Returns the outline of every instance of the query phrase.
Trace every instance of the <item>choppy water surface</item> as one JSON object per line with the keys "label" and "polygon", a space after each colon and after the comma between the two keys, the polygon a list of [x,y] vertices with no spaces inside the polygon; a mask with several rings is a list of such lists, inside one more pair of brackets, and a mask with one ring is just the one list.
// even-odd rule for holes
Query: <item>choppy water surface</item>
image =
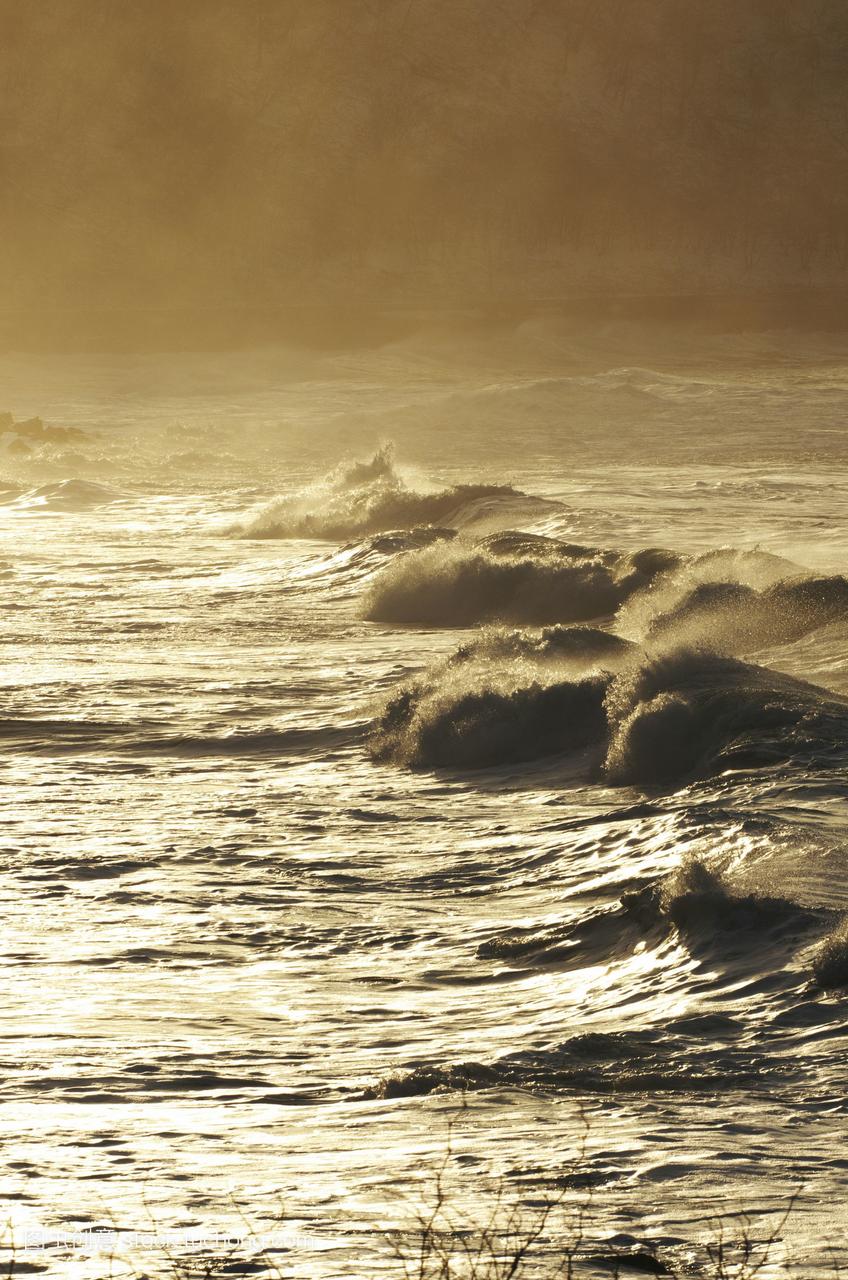
{"label": "choppy water surface", "polygon": [[[699,1274],[707,1241],[741,1236],[734,1212],[748,1211],[757,1240],[780,1228],[769,1265],[812,1280],[846,1259],[848,943],[840,932],[848,903],[848,584],[845,580],[848,368],[833,345],[755,337],[649,365],[608,335],[604,353],[588,352],[538,324],[500,344],[409,343],[366,355],[3,359],[8,409],[73,431],[47,439],[32,427],[2,435],[3,781],[4,1003],[1,1118],[7,1212],[17,1234],[97,1226],[118,1231],[284,1227],[274,1255],[282,1274],[318,1280],[398,1274],[382,1231],[409,1222],[445,1158],[452,1204],[473,1223],[497,1193],[530,1206],[555,1193],[588,1207],[583,1273],[606,1274],[597,1254],[648,1249]],[[28,1258],[54,1275],[104,1276],[103,1259],[54,1251]],[[538,1246],[540,1276],[563,1254],[555,1229]],[[156,1275],[169,1264],[153,1249],[132,1264]]]}

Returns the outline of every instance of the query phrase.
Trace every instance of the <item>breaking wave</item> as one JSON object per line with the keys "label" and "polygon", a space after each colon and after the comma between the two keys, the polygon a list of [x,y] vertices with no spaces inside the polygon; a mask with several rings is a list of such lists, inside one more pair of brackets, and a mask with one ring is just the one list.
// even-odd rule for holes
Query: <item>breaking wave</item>
{"label": "breaking wave", "polygon": [[437,767],[478,768],[521,761],[581,749],[602,737],[605,729],[604,702],[608,678],[596,675],[580,681],[534,682],[524,687],[468,687],[438,684],[408,686],[391,698],[369,733],[369,747],[372,757],[418,768]]}
{"label": "breaking wave", "polygon": [[657,617],[649,628],[648,639],[655,643],[708,643],[711,648],[731,653],[744,653],[797,640],[812,631],[848,617],[848,579],[841,576],[800,576],[777,582],[760,591],[741,583],[729,582],[702,584],[694,588],[670,611]]}
{"label": "breaking wave", "polygon": [[[378,713],[367,737],[372,756],[412,768],[483,768],[578,751],[594,745],[600,750],[597,768],[612,786],[672,787],[729,770],[764,768],[795,760],[820,766],[844,759],[848,727],[848,701],[812,685],[739,660],[699,651],[677,651],[652,659],[631,648],[603,651],[593,630],[556,630],[536,636],[495,632],[484,635],[417,680],[398,689]],[[551,649],[560,644],[566,666],[582,649],[581,674],[565,673]]]}
{"label": "breaking wave", "polygon": [[367,739],[372,757],[416,768],[481,768],[577,751],[605,740],[607,729],[605,701],[613,674],[641,655],[636,645],[596,628],[555,626],[536,631],[485,630],[416,680],[400,686],[379,711]]}
{"label": "breaking wave", "polygon": [[800,937],[812,930],[823,930],[830,918],[829,912],[809,910],[786,898],[734,891],[722,873],[697,858],[688,858],[663,881],[623,894],[617,907],[591,914],[575,922],[512,930],[496,935],[477,947],[477,958],[583,967],[600,964],[632,952],[648,938],[657,944],[673,932],[691,948],[723,946],[727,935],[732,935],[737,943],[745,939],[754,951],[767,938]]}
{"label": "breaking wave", "polygon": [[812,969],[813,977],[817,985],[826,990],[834,990],[848,987],[848,918],[844,918],[828,935],[817,949],[813,958]]}
{"label": "breaking wave", "polygon": [[431,525],[452,528],[497,526],[511,519],[536,519],[545,510],[557,509],[558,504],[530,496],[508,485],[462,484],[439,490],[416,489],[397,471],[392,446],[384,446],[369,460],[338,468],[319,484],[295,494],[277,499],[258,511],[233,531],[243,537],[258,539],[310,538],[343,541],[391,531]]}
{"label": "breaking wave", "polygon": [[674,929],[692,945],[721,943],[722,935],[731,935],[736,943],[744,937],[755,951],[768,936],[790,935],[794,938],[813,929],[821,929],[828,918],[827,914],[806,908],[787,898],[756,893],[742,893],[735,891],[722,874],[696,857],[685,860],[658,888],[650,891],[661,921]]}
{"label": "breaking wave", "polygon": [[[655,577],[648,590],[636,593],[623,603],[616,620],[617,630],[633,638],[672,642],[677,635],[677,643],[711,642],[711,635],[719,636],[720,626],[711,634],[713,622],[718,619],[722,608],[742,607],[742,600],[755,599],[758,594],[785,580],[794,578],[801,573],[800,567],[791,561],[760,550],[738,550],[722,548],[691,557],[682,557],[663,574]],[[681,624],[678,632],[675,619]],[[689,611],[695,615],[690,621]]]}
{"label": "breaking wave", "polygon": [[584,626],[555,625],[533,631],[498,628],[487,628],[476,638],[460,646],[449,661],[453,665],[484,661],[489,662],[523,659],[573,666],[583,669],[601,664],[617,666],[628,658],[639,653],[638,645],[603,629]]}
{"label": "breaking wave", "polygon": [[672,552],[651,549],[631,554],[607,551],[510,531],[470,544],[466,541],[429,548],[397,560],[373,583],[365,604],[365,617],[379,622],[461,628],[494,620],[535,625],[590,621],[612,617],[625,601],[681,562]]}
{"label": "breaking wave", "polygon": [[721,652],[744,653],[799,638],[811,630],[848,616],[848,578],[806,574],[790,561],[766,552],[719,550],[689,558],[659,547],[627,552],[577,544],[550,537],[510,530],[474,540],[456,539],[452,546],[429,546],[386,567],[373,582],[365,600],[365,617],[377,622],[445,627],[465,627],[499,621],[533,626],[613,620],[617,633],[657,648],[694,645]]}

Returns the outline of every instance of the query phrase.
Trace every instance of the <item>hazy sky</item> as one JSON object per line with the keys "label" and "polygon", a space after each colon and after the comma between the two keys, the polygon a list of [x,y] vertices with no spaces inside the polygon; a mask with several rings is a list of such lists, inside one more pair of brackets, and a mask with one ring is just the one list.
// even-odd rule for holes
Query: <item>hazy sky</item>
{"label": "hazy sky", "polygon": [[335,297],[449,301],[511,293],[533,297],[576,289],[700,287],[704,284],[830,282],[844,278],[848,252],[848,6],[841,0],[252,0],[151,0],[129,5],[107,0],[2,0],[0,6],[2,217],[0,269],[7,308],[252,306]]}

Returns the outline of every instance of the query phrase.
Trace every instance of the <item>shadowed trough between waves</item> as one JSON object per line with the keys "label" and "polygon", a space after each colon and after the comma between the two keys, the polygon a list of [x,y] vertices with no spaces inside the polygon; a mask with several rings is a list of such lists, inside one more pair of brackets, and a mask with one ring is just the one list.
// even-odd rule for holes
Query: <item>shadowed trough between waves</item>
{"label": "shadowed trough between waves", "polygon": [[[597,1250],[646,1251],[698,1275],[717,1215],[747,1208],[764,1238],[799,1185],[804,1188],[779,1244],[811,1280],[827,1275],[846,1233],[828,1206],[844,1204],[845,1036],[848,1025],[848,862],[844,779],[848,746],[848,584],[843,576],[848,462],[787,464],[798,425],[848,391],[834,374],[780,382],[773,415],[760,464],[732,454],[756,398],[729,375],[691,381],[685,404],[700,438],[712,431],[721,463],[672,452],[658,470],[633,450],[565,470],[532,458],[555,437],[528,424],[524,466],[472,424],[452,455],[436,407],[392,391],[403,447],[359,462],[282,453],[264,398],[229,427],[219,402],[173,391],[124,430],[84,380],[40,426],[9,436],[2,509],[7,668],[0,741],[6,772],[7,1020],[2,1128],[16,1228],[116,1223],[122,1228],[238,1227],[242,1210],[260,1231],[285,1217],[285,1272],[301,1280],[393,1274],[380,1224],[406,1223],[450,1145],[451,1196],[474,1218],[503,1184],[516,1202],[593,1192],[583,1272],[594,1276]],[[542,390],[649,426],[662,395],[678,410],[680,378],[637,371]],[[311,379],[297,402],[302,415],[339,414],[338,382]],[[552,1274],[558,1243],[540,1242],[538,1275]],[[49,1273],[67,1275],[68,1257],[42,1256]],[[76,1274],[99,1278],[103,1264],[83,1257]],[[386,412],[375,399],[373,439]],[[632,399],[636,374],[651,391]],[[27,414],[43,408],[20,391]]]}

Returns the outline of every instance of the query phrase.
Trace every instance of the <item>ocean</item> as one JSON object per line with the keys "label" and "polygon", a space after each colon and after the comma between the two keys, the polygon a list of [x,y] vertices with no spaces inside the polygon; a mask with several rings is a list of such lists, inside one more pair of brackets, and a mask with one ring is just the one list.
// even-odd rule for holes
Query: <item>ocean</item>
{"label": "ocean", "polygon": [[848,578],[848,360],[839,337],[813,334],[651,335],[612,323],[588,337],[544,316],[501,332],[433,328],[376,349],[161,355],[3,355],[0,364],[8,421],[0,439],[0,573],[3,588],[2,843],[4,1004],[0,1130],[5,1159],[6,1254],[55,1276],[132,1275],[174,1275],[206,1248],[191,1237],[240,1238],[226,1274],[283,1275],[301,1280],[471,1274],[413,1269],[418,1217],[439,1210],[440,1249],[476,1248],[491,1221],[520,1235],[549,1210],[520,1275],[555,1276],[573,1243],[575,1275],[635,1274],[654,1258],[676,1274],[773,1276],[830,1277],[848,1257],[845,1048],[848,1025]]}

